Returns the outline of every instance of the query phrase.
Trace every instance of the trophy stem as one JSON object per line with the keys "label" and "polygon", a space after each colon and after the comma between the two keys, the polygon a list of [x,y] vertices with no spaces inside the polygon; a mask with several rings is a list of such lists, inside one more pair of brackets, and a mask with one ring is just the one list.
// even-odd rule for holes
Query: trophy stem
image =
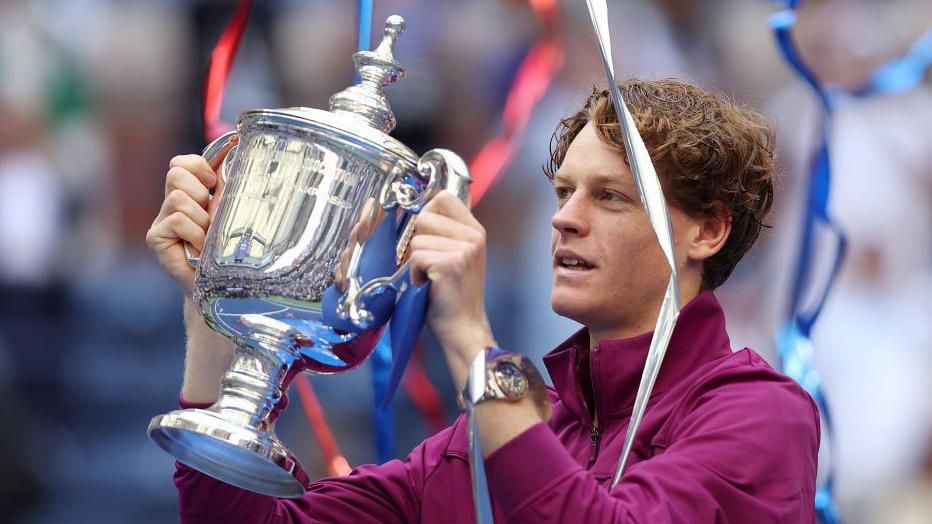
{"label": "trophy stem", "polygon": [[275,406],[281,399],[287,385],[285,381],[297,355],[285,344],[262,341],[252,346],[238,339],[233,363],[230,370],[225,374],[221,382],[220,396],[214,407],[229,421],[235,421],[245,426],[255,427],[260,430],[270,430],[272,422],[269,418]]}

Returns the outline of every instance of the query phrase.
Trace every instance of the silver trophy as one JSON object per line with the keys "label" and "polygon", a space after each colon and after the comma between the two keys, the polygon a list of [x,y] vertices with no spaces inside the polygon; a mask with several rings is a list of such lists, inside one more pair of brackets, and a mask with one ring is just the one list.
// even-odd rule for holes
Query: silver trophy
{"label": "silver trophy", "polygon": [[201,256],[188,258],[197,266],[193,296],[210,328],[235,340],[236,349],[231,369],[223,376],[219,399],[210,409],[185,409],[154,417],[148,426],[149,437],[181,462],[222,481],[254,492],[281,497],[296,497],[304,494],[310,478],[292,454],[275,435],[274,426],[283,394],[293,377],[303,371],[318,374],[338,373],[356,368],[371,354],[396,303],[409,284],[404,242],[412,232],[412,217],[442,188],[468,201],[470,177],[464,161],[450,151],[435,149],[418,158],[411,149],[388,135],[396,121],[382,90],[405,73],[393,56],[394,43],[404,29],[404,19],[395,15],[386,20],[384,39],[375,50],[355,53],[354,59],[360,82],[330,98],[330,112],[306,107],[247,111],[238,117],[236,130],[218,138],[205,149],[204,156],[213,164],[221,161],[220,174],[227,181]]}

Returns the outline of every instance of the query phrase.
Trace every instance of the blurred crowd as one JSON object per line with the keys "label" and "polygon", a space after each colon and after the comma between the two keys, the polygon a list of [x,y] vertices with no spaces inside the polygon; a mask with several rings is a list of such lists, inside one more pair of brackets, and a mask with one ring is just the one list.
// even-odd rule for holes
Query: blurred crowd
{"label": "blurred crowd", "polygon": [[[144,236],[159,207],[169,158],[204,147],[200,118],[201,84],[208,56],[237,2],[221,0],[5,0],[0,5],[0,462],[0,514],[11,523],[156,523],[176,520],[172,459],[145,438],[149,418],[176,407],[183,361],[182,297],[145,247]],[[816,359],[833,412],[834,434],[828,440],[841,515],[848,523],[932,523],[932,372],[932,81],[903,95],[841,100],[831,131],[834,178],[830,209],[848,234],[851,249],[813,337]],[[620,76],[684,77],[721,90],[767,114],[777,125],[782,173],[770,229],[720,292],[735,348],[752,346],[776,365],[773,337],[784,318],[798,241],[809,156],[817,141],[818,109],[814,96],[782,63],[767,25],[777,3],[760,0],[621,0],[609,2],[616,71]],[[448,147],[468,159],[496,132],[505,95],[517,64],[542,31],[524,0],[377,0],[375,6],[374,41],[387,14],[401,14],[408,22],[395,54],[409,74],[387,91],[399,123],[393,134],[419,153],[434,147]],[[514,161],[475,212],[489,232],[488,306],[499,344],[538,358],[577,328],[549,311],[549,218],[556,202],[542,172],[555,122],[575,110],[603,74],[584,1],[563,0],[558,31],[566,51],[565,66],[536,110]],[[226,91],[224,120],[252,107],[327,106],[328,97],[352,82],[357,21],[356,2],[341,0],[258,0]],[[932,23],[932,5],[926,0],[808,0],[800,13],[797,35],[803,54],[824,81],[855,89],[877,65],[901,55]],[[341,447],[351,465],[374,461],[369,374],[366,370],[312,380]],[[279,433],[315,476],[326,472],[307,422],[295,406],[279,422]],[[396,399],[397,456],[403,456],[430,431],[408,398]],[[437,351],[427,351],[424,362],[452,420],[457,413],[445,367]]]}

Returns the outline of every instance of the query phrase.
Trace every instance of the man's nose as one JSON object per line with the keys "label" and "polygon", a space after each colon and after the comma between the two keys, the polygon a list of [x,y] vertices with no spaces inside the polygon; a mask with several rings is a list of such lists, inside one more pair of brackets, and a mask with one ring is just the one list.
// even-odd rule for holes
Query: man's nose
{"label": "man's nose", "polygon": [[588,211],[583,193],[577,189],[569,198],[557,211],[553,216],[551,220],[552,226],[559,232],[564,235],[576,235],[583,236],[587,234],[589,229]]}

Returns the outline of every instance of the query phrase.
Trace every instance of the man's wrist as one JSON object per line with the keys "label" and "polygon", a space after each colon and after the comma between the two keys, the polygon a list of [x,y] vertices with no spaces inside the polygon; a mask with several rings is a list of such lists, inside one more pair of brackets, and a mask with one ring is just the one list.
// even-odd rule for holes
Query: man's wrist
{"label": "man's wrist", "polygon": [[229,369],[233,356],[233,345],[230,339],[212,330],[203,319],[197,306],[191,299],[186,297],[184,307],[186,335],[186,353],[181,395],[187,401],[198,403],[213,403],[219,394],[221,377]]}
{"label": "man's wrist", "polygon": [[445,337],[441,342],[454,382],[455,389],[460,392],[465,385],[466,378],[469,369],[476,356],[482,351],[497,344],[490,330],[485,328],[477,328],[458,335]]}

